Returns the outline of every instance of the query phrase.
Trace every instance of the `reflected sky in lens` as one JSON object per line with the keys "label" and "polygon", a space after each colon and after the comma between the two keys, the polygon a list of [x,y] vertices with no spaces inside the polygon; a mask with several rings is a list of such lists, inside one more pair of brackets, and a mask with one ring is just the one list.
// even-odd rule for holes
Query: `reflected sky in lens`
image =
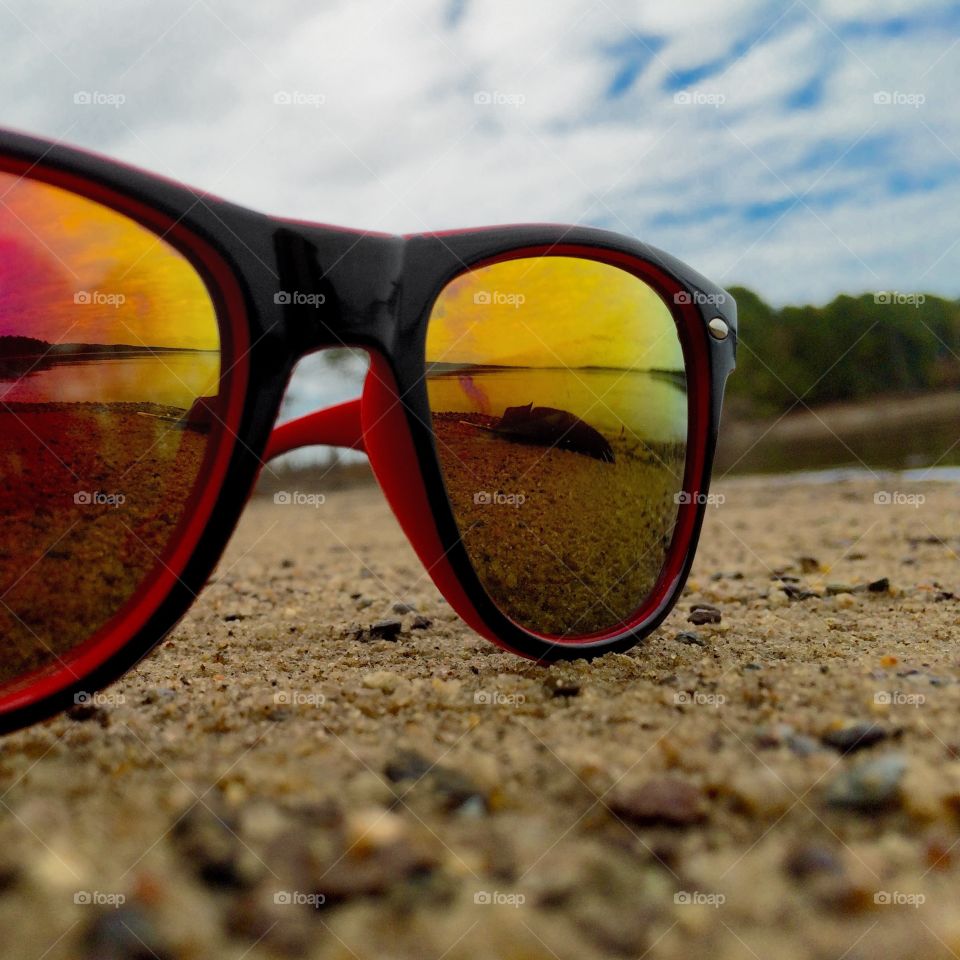
{"label": "reflected sky in lens", "polygon": [[82,343],[146,345],[217,351],[220,339],[213,307],[202,281],[187,260],[162,239],[114,211],[50,185],[0,172],[0,336],[29,336],[52,343]]}
{"label": "reflected sky in lens", "polygon": [[[434,307],[428,335],[428,362],[540,367],[550,366],[683,370],[682,351],[673,330],[672,314],[656,292],[627,272],[599,262],[563,257],[512,260],[467,273],[450,283]],[[644,338],[631,335],[643,331]]]}

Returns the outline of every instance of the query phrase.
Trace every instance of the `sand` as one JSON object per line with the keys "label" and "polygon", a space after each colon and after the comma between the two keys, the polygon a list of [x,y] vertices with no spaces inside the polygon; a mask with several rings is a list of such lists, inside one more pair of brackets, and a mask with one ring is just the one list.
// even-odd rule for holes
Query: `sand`
{"label": "sand", "polygon": [[[718,486],[726,502],[710,511],[693,581],[664,627],[632,653],[545,669],[500,652],[465,628],[438,597],[374,489],[298,491],[327,494],[324,504],[253,502],[216,576],[190,615],[147,662],[90,704],[3,740],[0,762],[0,913],[6,958],[327,958],[722,958],[948,958],[960,949],[958,891],[960,820],[958,497],[955,487],[904,488],[894,477],[817,487],[737,481]],[[690,624],[693,605],[716,607],[720,623]]]}

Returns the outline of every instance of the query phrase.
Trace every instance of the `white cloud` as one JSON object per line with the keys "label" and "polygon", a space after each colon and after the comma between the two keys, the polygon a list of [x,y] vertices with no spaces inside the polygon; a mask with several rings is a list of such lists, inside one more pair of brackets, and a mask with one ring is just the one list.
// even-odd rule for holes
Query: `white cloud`
{"label": "white cloud", "polygon": [[[934,23],[951,9],[939,0],[805,0],[790,7],[763,0],[634,3],[624,0],[471,0],[454,28],[445,1],[286,3],[281,7],[199,0],[160,4],[112,0],[86,7],[43,0],[9,0],[0,7],[0,73],[7,91],[0,122],[86,145],[266,211],[353,226],[401,231],[523,221],[583,221],[633,233],[686,259],[719,282],[750,284],[771,302],[824,300],[841,291],[894,287],[960,294],[953,255],[937,260],[958,235],[952,216],[960,198],[960,120],[953,101],[960,77],[960,45],[951,48],[955,32]],[[689,89],[726,98],[719,106],[674,103],[678,74],[719,63],[719,69]],[[85,89],[124,93],[128,102],[119,110],[77,108],[72,93]],[[877,91],[921,93],[928,99],[920,108],[873,103]],[[884,23],[897,16],[929,24],[896,36],[851,25]],[[806,110],[789,110],[788,100],[818,82],[823,95]],[[278,91],[323,97],[320,105],[274,103]],[[929,181],[927,191],[892,192],[893,179]],[[638,74],[617,98],[606,97],[615,77]],[[755,220],[748,213],[765,204],[777,212]],[[738,60],[732,52],[754,43]]]}

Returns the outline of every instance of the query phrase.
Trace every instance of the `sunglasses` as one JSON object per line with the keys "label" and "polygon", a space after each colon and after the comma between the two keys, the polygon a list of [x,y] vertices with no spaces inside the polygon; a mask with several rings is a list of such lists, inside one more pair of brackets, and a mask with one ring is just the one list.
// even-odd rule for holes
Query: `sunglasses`
{"label": "sunglasses", "polygon": [[[267,217],[180,185],[62,145],[0,130],[0,730],[20,727],[76,703],[131,669],[186,613],[220,557],[265,461],[298,447],[320,443],[363,451],[398,520],[441,593],[467,625],[507,650],[543,662],[626,650],[657,627],[675,603],[689,571],[704,514],[725,381],[735,361],[736,308],[732,297],[677,260],[631,238],[579,226],[527,225],[397,237]],[[371,363],[360,398],[275,426],[292,368],[306,354],[343,345],[367,351]]]}

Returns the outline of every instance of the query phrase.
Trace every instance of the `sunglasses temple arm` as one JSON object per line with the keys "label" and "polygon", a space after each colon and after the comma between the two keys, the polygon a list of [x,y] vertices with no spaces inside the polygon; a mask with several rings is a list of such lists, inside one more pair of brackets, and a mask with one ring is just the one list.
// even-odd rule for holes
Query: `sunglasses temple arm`
{"label": "sunglasses temple arm", "polygon": [[275,457],[301,447],[316,445],[335,446],[365,451],[360,410],[360,397],[301,417],[275,428],[272,432],[263,458],[265,462]]}

